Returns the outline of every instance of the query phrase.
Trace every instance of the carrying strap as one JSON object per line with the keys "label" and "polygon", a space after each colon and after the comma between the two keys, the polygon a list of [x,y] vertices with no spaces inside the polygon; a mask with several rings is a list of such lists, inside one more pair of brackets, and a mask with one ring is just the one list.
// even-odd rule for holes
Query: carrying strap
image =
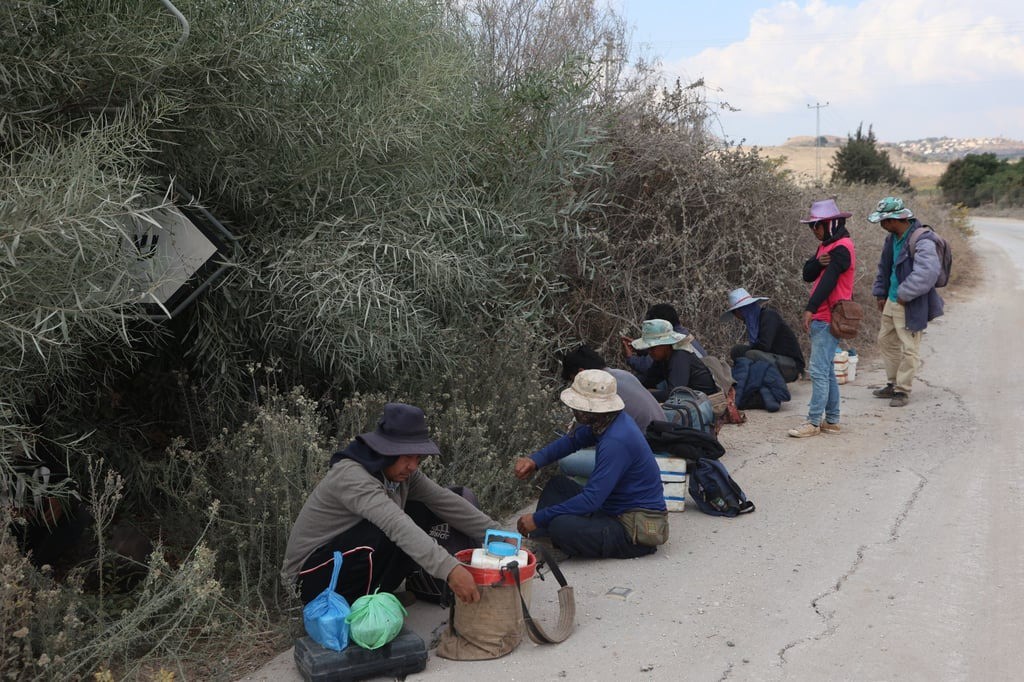
{"label": "carrying strap", "polygon": [[508,570],[512,573],[520,599],[526,630],[531,640],[538,644],[550,644],[563,642],[570,636],[574,627],[575,617],[575,605],[573,587],[569,586],[559,567],[543,546],[535,547],[542,556],[543,563],[547,565],[561,586],[558,591],[559,607],[559,620],[556,628],[551,634],[544,630],[540,623],[534,620],[522,595],[518,562],[512,562],[501,570]]}
{"label": "carrying strap", "polygon": [[329,585],[329,589],[333,592],[335,589],[343,561],[342,554],[340,551],[334,551],[333,556],[333,563],[332,576]]}

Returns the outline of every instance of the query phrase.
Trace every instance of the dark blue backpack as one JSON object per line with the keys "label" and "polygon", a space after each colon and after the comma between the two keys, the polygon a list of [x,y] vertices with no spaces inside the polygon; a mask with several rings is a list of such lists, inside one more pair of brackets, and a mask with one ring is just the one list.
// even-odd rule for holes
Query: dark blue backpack
{"label": "dark blue backpack", "polygon": [[697,459],[689,475],[689,491],[691,499],[695,501],[701,511],[710,515],[732,517],[755,511],[755,505],[749,501],[742,490],[729,474],[727,469],[720,461],[703,458]]}

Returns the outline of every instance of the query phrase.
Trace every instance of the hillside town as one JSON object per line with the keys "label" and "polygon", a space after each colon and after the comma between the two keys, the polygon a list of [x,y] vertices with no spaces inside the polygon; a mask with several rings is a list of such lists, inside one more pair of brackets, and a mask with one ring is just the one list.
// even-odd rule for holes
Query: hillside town
{"label": "hillside town", "polygon": [[1024,157],[1024,141],[995,137],[949,138],[951,137],[931,137],[922,139],[898,142],[893,145],[907,155],[919,157],[923,160],[950,161],[961,158],[969,154],[978,154],[991,153],[1002,159],[1016,159]]}

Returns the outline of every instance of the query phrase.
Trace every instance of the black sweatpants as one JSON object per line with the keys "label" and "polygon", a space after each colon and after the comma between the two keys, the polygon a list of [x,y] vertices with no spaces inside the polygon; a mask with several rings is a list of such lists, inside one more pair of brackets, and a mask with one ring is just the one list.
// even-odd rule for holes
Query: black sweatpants
{"label": "black sweatpants", "polygon": [[[339,534],[313,552],[301,568],[298,580],[300,597],[303,604],[309,603],[329,585],[333,569],[332,559],[334,551],[345,552],[361,546],[372,547],[372,573],[370,552],[365,550],[356,551],[344,558],[335,591],[340,594],[351,604],[359,597],[373,592],[379,588],[381,592],[394,592],[402,582],[418,565],[379,528],[366,519],[355,526]],[[428,529],[437,521],[437,517],[420,502],[409,502],[405,511],[421,528]],[[303,574],[302,572],[318,566],[316,570]]]}

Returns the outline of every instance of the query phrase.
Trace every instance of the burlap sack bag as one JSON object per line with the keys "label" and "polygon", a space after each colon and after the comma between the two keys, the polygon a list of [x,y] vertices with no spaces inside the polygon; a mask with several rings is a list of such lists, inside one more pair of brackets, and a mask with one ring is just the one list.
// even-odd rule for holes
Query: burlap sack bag
{"label": "burlap sack bag", "polygon": [[[481,597],[479,602],[468,604],[455,600],[450,609],[449,626],[442,634],[437,652],[440,657],[455,660],[483,660],[501,657],[513,651],[522,641],[525,630],[522,607],[516,586],[504,584],[490,586],[479,586]],[[524,600],[529,605],[532,581],[528,581],[521,587]]]}
{"label": "burlap sack bag", "polygon": [[556,562],[543,547],[537,547],[542,562],[559,583],[558,596],[559,608],[558,621],[554,630],[549,632],[529,613],[529,604],[532,591],[532,578],[521,582],[517,568],[512,569],[513,582],[504,581],[491,585],[478,585],[481,595],[480,602],[467,604],[456,599],[449,609],[449,626],[442,635],[437,651],[438,656],[454,660],[483,660],[501,657],[515,649],[522,640],[524,632],[537,644],[558,644],[569,637],[575,626],[575,603],[573,589],[567,582]]}

